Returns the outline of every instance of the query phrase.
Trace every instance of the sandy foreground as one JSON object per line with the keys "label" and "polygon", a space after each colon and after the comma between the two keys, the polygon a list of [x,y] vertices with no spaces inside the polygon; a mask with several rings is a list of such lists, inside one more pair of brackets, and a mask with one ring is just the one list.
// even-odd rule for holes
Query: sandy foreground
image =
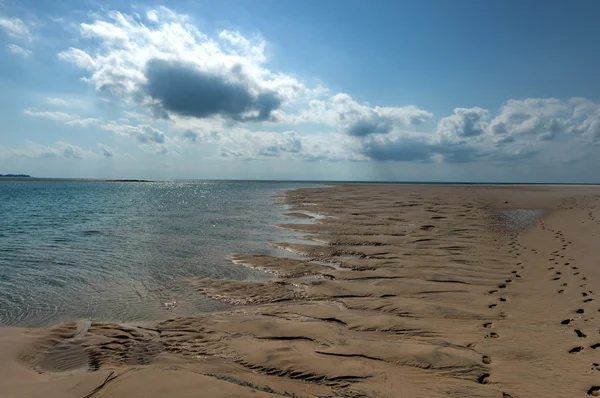
{"label": "sandy foreground", "polygon": [[[205,280],[188,281],[201,293],[234,304],[233,310],[170,320],[147,326],[94,322],[67,322],[48,329],[0,328],[0,397],[310,397],[581,397],[600,394],[600,303],[595,290],[600,288],[600,186],[456,186],[352,185],[290,191],[286,199],[293,209],[289,220],[305,220],[280,226],[311,234],[305,244],[281,243],[277,246],[305,256],[305,260],[241,254],[232,256],[234,262],[275,274],[275,280],[260,283]],[[545,210],[544,216],[527,229],[505,229],[499,210],[530,209]],[[312,212],[326,216],[310,223],[306,219]]]}

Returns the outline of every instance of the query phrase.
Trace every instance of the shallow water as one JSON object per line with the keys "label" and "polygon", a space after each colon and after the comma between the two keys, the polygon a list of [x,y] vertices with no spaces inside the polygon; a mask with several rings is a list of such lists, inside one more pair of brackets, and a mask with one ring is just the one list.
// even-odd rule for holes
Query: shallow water
{"label": "shallow water", "polygon": [[496,217],[497,221],[501,227],[509,229],[522,229],[536,224],[541,219],[544,214],[544,210],[538,209],[513,209],[511,210],[504,210],[496,213]]}
{"label": "shallow water", "polygon": [[118,321],[145,321],[225,308],[224,304],[203,297],[192,290],[185,281],[192,277],[207,277],[221,279],[264,279],[265,273],[230,263],[228,256],[232,253],[280,254],[281,250],[272,247],[266,243],[294,238],[293,232],[275,228],[273,224],[295,221],[280,215],[286,208],[276,200],[278,192],[302,186],[290,183],[195,182],[115,183],[91,182],[20,182],[0,183],[0,325],[37,326],[49,325],[67,319],[92,319]]}

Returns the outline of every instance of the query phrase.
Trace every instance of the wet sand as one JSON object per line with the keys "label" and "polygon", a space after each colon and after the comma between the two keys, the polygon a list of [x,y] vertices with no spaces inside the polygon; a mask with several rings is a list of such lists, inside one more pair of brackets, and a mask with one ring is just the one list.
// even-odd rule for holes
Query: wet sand
{"label": "wet sand", "polygon": [[244,254],[233,255],[231,261],[272,274],[273,280],[257,282],[222,281],[199,279],[188,281],[200,293],[234,305],[233,310],[174,319],[150,325],[126,325],[102,322],[67,322],[48,329],[3,328],[0,333],[1,397],[259,397],[578,397],[600,395],[600,305],[595,291],[600,281],[598,237],[600,230],[600,186],[469,186],[349,185],[287,192],[290,223],[279,226],[307,234],[307,243],[273,243],[303,258],[289,258]]}

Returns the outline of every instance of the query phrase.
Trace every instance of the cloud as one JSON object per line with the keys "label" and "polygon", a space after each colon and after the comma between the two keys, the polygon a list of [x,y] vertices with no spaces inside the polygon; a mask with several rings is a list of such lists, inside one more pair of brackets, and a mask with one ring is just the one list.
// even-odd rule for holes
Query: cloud
{"label": "cloud", "polygon": [[279,114],[275,112],[277,117],[285,122],[298,124],[303,123],[316,123],[339,128],[350,136],[363,137],[373,134],[387,134],[396,128],[423,124],[432,118],[432,113],[414,106],[398,107],[371,107],[367,104],[360,104],[347,94],[343,93],[338,93],[325,100],[312,99],[308,103],[308,109],[301,111],[298,115],[292,114]]}
{"label": "cloud", "polygon": [[94,70],[96,67],[96,61],[89,55],[85,52],[79,49],[70,47],[67,51],[62,52],[58,54],[59,59],[75,64],[79,68],[90,70]]}
{"label": "cloud", "polygon": [[471,108],[455,108],[453,115],[441,119],[438,123],[437,131],[441,136],[451,140],[458,138],[466,138],[479,136],[485,133],[488,127],[488,123],[484,120],[488,117],[488,111],[478,107]]}
{"label": "cloud", "polygon": [[48,146],[30,141],[27,141],[27,149],[13,149],[11,152],[12,155],[20,157],[33,158],[59,158],[82,159],[89,153],[80,147],[64,142],[60,141]]}
{"label": "cloud", "polygon": [[533,98],[522,100],[509,100],[503,106],[498,116],[496,116],[490,124],[491,133],[500,136],[524,136],[528,135],[533,136],[550,135],[553,137],[558,133],[562,132],[566,126],[562,124],[568,121],[571,110],[568,103],[554,98],[545,99]]}
{"label": "cloud", "polygon": [[101,121],[100,119],[96,118],[75,118],[66,122],[67,125],[83,127],[86,127],[91,125],[100,123]]}
{"label": "cloud", "polygon": [[337,161],[349,161],[361,160],[365,158],[357,153],[354,141],[343,135],[335,133],[315,135],[302,135],[294,131],[286,131],[282,133],[263,131],[253,131],[237,128],[227,132],[224,132],[219,141],[219,154],[224,157],[233,157],[247,160],[276,158],[281,159],[290,159],[312,161],[318,160]]}
{"label": "cloud", "polygon": [[[79,25],[78,45],[59,53],[59,58],[80,68],[84,80],[118,105],[123,105],[131,115],[127,124],[106,123],[102,128],[132,139],[145,151],[155,153],[169,152],[181,145],[215,144],[219,155],[244,159],[360,160],[464,163],[469,162],[511,162],[540,156],[555,141],[575,139],[590,143],[600,143],[600,105],[580,97],[567,100],[531,98],[507,101],[497,113],[478,107],[458,107],[435,122],[432,113],[416,106],[374,106],[343,93],[331,93],[324,86],[310,87],[292,75],[271,69],[268,65],[267,42],[260,36],[245,36],[236,31],[224,30],[213,36],[200,31],[189,16],[159,7],[130,15],[117,12],[93,14],[90,20]],[[150,115],[161,118],[161,127],[166,123],[175,134],[172,139],[152,126]],[[67,114],[40,115],[39,116],[74,124],[84,119]]]}
{"label": "cloud", "polygon": [[52,105],[59,106],[69,106],[69,102],[68,102],[65,100],[60,98],[48,97],[47,96],[46,101]]}
{"label": "cloud", "polygon": [[530,98],[522,100],[509,100],[503,106],[500,112],[489,124],[490,133],[505,140],[521,140],[530,138],[540,141],[550,141],[561,135],[574,135],[580,139],[595,143],[600,141],[600,104],[581,98],[572,98],[568,100],[561,100],[554,98]]}
{"label": "cloud", "polygon": [[23,112],[29,116],[45,118],[56,121],[62,122],[66,122],[71,120],[75,118],[75,116],[62,112],[45,112],[47,111],[40,112],[27,109]]}
{"label": "cloud", "polygon": [[101,151],[101,152],[104,157],[112,157],[116,154],[115,153],[114,149],[104,144],[100,143],[96,144]]}
{"label": "cloud", "polygon": [[421,162],[429,162],[436,161],[450,163],[465,163],[474,161],[484,155],[482,149],[465,143],[458,143],[442,142],[432,139],[431,135],[412,134],[404,132],[396,134],[380,135],[369,136],[362,141],[361,153],[371,160],[380,161]]}
{"label": "cloud", "polygon": [[[274,92],[266,91],[253,93],[251,87],[244,83],[244,77],[240,77],[237,81],[228,81],[222,75],[210,74],[198,69],[192,64],[184,64],[177,62],[170,62],[158,59],[152,59],[146,65],[145,76],[147,80],[144,90],[152,99],[156,101],[163,111],[199,118],[205,118],[217,115],[230,119],[240,121],[262,121],[271,119],[271,112],[281,106],[281,101]],[[240,70],[231,74],[241,74]]]}
{"label": "cloud", "polygon": [[24,24],[22,20],[18,18],[12,18],[0,17],[0,26],[9,36],[20,39],[24,40],[31,41],[32,37],[28,27]]}
{"label": "cloud", "polygon": [[42,111],[37,111],[28,109],[23,112],[29,116],[43,118],[63,123],[71,126],[86,127],[90,125],[99,123],[102,121],[97,118],[82,118],[76,115],[69,114],[64,112]]}
{"label": "cloud", "polygon": [[370,159],[381,161],[411,161],[426,162],[430,161],[434,152],[431,144],[422,137],[412,137],[396,135],[374,135],[366,138],[362,143],[363,146],[361,152]]}
{"label": "cloud", "polygon": [[121,125],[114,123],[110,123],[101,126],[102,129],[109,131],[121,136],[125,136],[134,139],[144,151],[151,153],[162,154],[166,154],[168,151],[168,146],[175,143],[161,131],[149,125],[140,125],[136,126],[128,125]]}
{"label": "cloud", "polygon": [[[79,27],[84,44],[89,41],[94,47],[86,49],[72,47],[60,53],[58,58],[71,63],[88,72],[84,80],[94,85],[98,90],[109,91],[132,103],[140,104],[153,108],[157,102],[164,111],[195,117],[205,117],[218,115],[238,120],[261,120],[270,118],[271,111],[283,104],[311,91],[292,76],[272,71],[265,67],[265,42],[261,37],[246,38],[237,32],[223,31],[215,38],[211,38],[189,23],[189,17],[161,7],[150,11],[143,16],[110,12],[104,17],[97,17],[89,23],[82,23]],[[185,83],[208,90],[219,97],[218,105],[208,104],[203,93],[191,93]],[[200,100],[200,105],[196,106],[183,104],[181,99],[192,94],[194,99]],[[169,75],[177,90],[170,89],[160,81]]]}
{"label": "cloud", "polygon": [[183,135],[183,137],[193,142],[195,142],[197,141],[199,137],[199,133],[191,131],[186,131]]}
{"label": "cloud", "polygon": [[27,58],[31,57],[33,53],[29,50],[19,46],[15,44],[8,44],[7,47],[8,51],[12,53],[13,54],[21,56],[25,58]]}

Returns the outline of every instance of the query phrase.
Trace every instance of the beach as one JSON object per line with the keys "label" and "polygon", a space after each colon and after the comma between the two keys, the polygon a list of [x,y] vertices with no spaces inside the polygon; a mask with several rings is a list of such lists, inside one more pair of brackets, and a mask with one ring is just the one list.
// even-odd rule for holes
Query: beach
{"label": "beach", "polygon": [[264,254],[232,253],[233,263],[271,274],[274,278],[251,281],[190,277],[186,282],[198,295],[230,305],[223,311],[201,313],[155,322],[123,323],[73,320],[47,328],[2,328],[0,335],[1,397],[201,397],[579,397],[600,395],[600,304],[595,295],[600,278],[598,240],[600,229],[600,187],[568,185],[425,185],[363,184],[289,190],[282,196],[289,207],[288,222],[278,225],[281,230],[301,233],[300,240],[273,242],[272,246],[294,254],[286,257]]}

